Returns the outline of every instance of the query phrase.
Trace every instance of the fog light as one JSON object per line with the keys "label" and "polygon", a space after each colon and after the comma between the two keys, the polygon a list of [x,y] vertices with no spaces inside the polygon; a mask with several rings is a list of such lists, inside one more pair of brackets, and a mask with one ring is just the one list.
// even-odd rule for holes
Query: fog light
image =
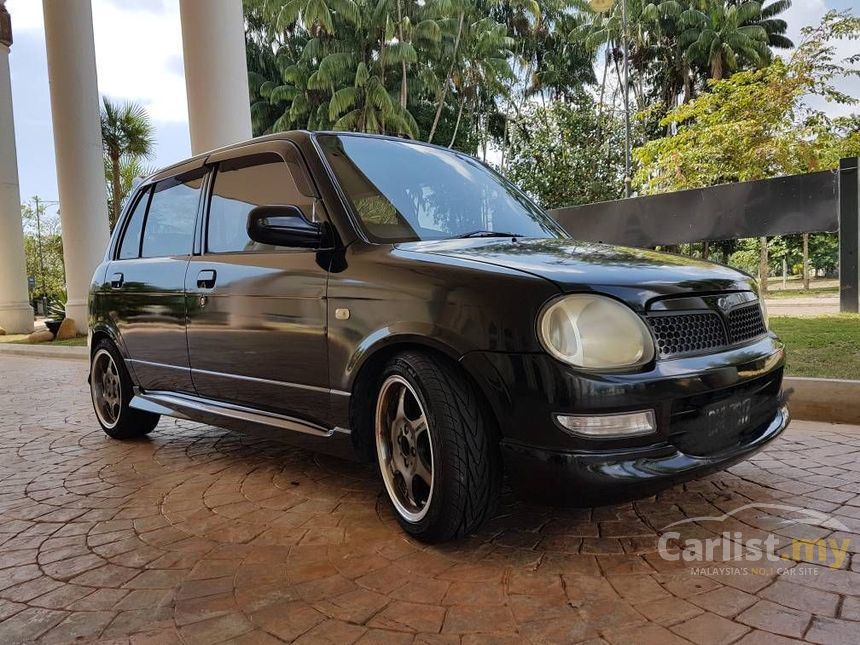
{"label": "fog light", "polygon": [[635,436],[648,434],[656,431],[656,423],[654,410],[645,410],[636,412],[601,415],[556,415],[556,422],[566,430],[575,435],[596,438],[605,438]]}

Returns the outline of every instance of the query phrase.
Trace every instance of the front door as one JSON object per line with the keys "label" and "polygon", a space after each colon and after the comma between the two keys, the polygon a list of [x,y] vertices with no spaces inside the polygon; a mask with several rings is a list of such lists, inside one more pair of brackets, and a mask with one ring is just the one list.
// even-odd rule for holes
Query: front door
{"label": "front door", "polygon": [[281,140],[268,149],[258,144],[231,153],[237,156],[214,163],[207,218],[202,229],[200,253],[192,257],[186,277],[188,320],[187,338],[192,377],[197,393],[203,397],[285,414],[309,421],[325,422],[329,409],[329,389],[326,337],[326,314],[327,254],[312,250],[265,246],[249,240],[246,230],[248,212],[257,205],[298,205],[310,220],[314,215],[314,198],[305,174],[296,181],[295,172],[306,172],[297,149]]}
{"label": "front door", "polygon": [[187,353],[184,281],[193,245],[193,238],[204,172],[202,166],[176,176],[166,177],[139,191],[116,253],[107,270],[107,280],[111,288],[108,309],[113,317],[128,356],[129,365],[142,389],[193,392]]}

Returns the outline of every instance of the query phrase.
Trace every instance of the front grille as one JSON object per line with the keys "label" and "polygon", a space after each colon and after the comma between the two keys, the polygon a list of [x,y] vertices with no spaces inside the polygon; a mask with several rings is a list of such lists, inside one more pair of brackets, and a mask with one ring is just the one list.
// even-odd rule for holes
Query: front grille
{"label": "front grille", "polygon": [[654,333],[660,358],[666,358],[705,351],[724,347],[728,344],[724,327],[718,315],[712,312],[664,315],[651,315],[648,319]]}
{"label": "front grille", "polygon": [[766,331],[761,309],[757,303],[749,305],[732,310],[728,316],[728,320],[729,336],[732,343],[738,343],[758,337],[766,333]]}
{"label": "front grille", "polygon": [[646,317],[654,335],[658,357],[662,359],[674,358],[723,350],[727,348],[752,341],[765,335],[767,330],[758,301],[746,301],[726,311],[718,306],[726,299],[719,296],[707,296],[698,300],[698,307],[678,310],[653,311]]}

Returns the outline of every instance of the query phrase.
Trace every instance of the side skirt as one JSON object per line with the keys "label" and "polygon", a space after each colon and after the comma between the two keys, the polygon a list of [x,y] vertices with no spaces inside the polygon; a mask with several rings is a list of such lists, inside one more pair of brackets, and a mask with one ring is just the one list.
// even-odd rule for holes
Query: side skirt
{"label": "side skirt", "polygon": [[[282,441],[303,448],[324,452],[352,460],[357,459],[350,437],[350,430],[339,427],[327,428],[314,423],[284,415],[261,411],[237,405],[179,393],[160,391],[145,391],[135,388],[135,393],[129,405],[133,408],[161,415],[186,419],[253,434],[266,439]],[[277,432],[284,429],[289,432]]]}

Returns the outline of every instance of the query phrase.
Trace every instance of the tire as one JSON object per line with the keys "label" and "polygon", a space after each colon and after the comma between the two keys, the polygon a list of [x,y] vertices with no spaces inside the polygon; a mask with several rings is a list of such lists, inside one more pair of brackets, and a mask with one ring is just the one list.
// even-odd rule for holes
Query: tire
{"label": "tire", "polygon": [[121,356],[113,343],[105,338],[96,343],[92,353],[89,380],[92,401],[97,420],[104,431],[109,437],[120,440],[129,439],[146,435],[154,429],[160,419],[159,415],[131,408],[129,404],[133,395],[133,384]]}
{"label": "tire", "polygon": [[477,530],[495,509],[501,487],[502,469],[496,434],[474,388],[457,366],[418,351],[409,351],[395,356],[383,370],[377,391],[373,428],[378,463],[388,497],[399,523],[407,533],[424,542],[440,542],[465,536]]}

